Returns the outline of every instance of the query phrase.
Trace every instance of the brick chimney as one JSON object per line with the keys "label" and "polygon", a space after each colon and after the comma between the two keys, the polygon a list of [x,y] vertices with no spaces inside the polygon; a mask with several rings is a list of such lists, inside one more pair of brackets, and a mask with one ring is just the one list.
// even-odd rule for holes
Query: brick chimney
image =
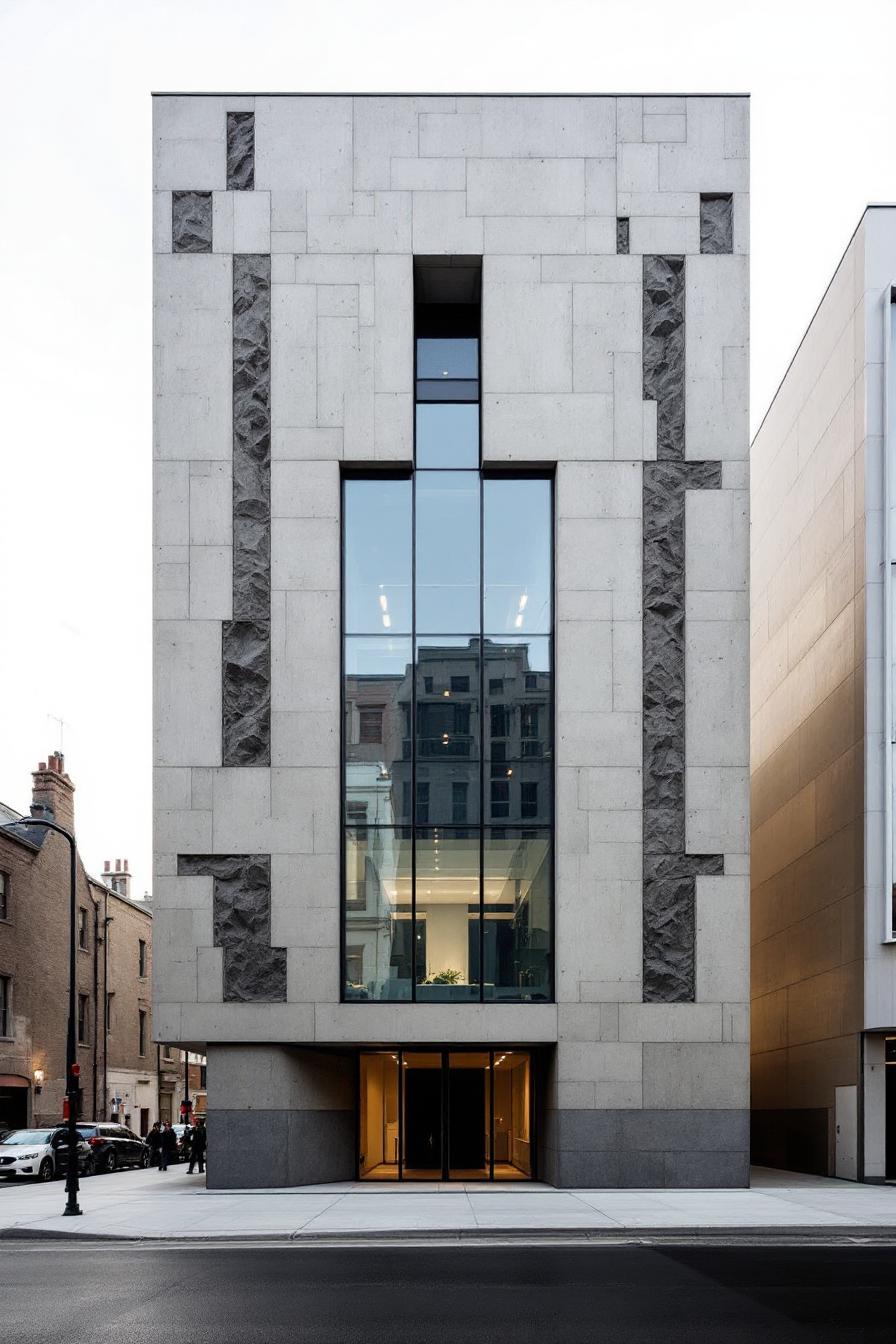
{"label": "brick chimney", "polygon": [[55,752],[33,772],[31,815],[51,820],[70,831],[74,831],[74,807],[73,802],[74,786],[64,768],[64,758],[61,752]]}

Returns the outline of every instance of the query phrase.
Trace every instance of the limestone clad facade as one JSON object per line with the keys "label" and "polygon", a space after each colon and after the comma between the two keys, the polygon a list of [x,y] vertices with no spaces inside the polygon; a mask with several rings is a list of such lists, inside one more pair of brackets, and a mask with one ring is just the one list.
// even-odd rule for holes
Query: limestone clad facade
{"label": "limestone clad facade", "polygon": [[[158,96],[154,99],[155,429],[155,1027],[157,1038],[207,1052],[211,1184],[245,1184],[248,1153],[259,1185],[352,1178],[358,1171],[359,1050],[462,1047],[531,1052],[535,1175],[560,1185],[743,1185],[748,1163],[748,102],[744,97]],[[352,472],[412,472],[415,452],[415,264],[481,267],[481,472],[543,472],[553,489],[553,866],[550,993],[517,1002],[392,1002],[347,994],[343,924],[342,487]]]}

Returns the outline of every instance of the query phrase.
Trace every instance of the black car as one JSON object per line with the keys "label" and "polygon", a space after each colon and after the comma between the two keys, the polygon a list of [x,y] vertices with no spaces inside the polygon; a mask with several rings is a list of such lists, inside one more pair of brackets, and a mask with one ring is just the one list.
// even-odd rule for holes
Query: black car
{"label": "black car", "polygon": [[79,1132],[85,1139],[93,1155],[96,1172],[110,1172],[127,1167],[148,1167],[150,1159],[149,1149],[143,1139],[125,1127],[116,1123],[99,1123],[79,1122],[77,1127]]}

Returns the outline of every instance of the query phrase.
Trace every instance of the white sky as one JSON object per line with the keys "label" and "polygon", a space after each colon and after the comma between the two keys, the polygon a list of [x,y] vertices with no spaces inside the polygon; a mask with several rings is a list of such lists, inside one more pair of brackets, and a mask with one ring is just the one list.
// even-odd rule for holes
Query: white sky
{"label": "white sky", "polygon": [[75,782],[79,843],[87,865],[97,872],[104,858],[129,857],[138,895],[150,885],[151,724],[150,625],[150,91],[401,91],[750,92],[752,96],[752,419],[757,426],[866,202],[896,199],[891,63],[896,29],[895,0],[537,0],[455,0],[443,5],[391,0],[0,0],[0,106],[4,128],[0,196],[0,383],[3,399],[0,511],[0,800],[25,811],[30,798],[30,770],[59,743],[53,714],[65,719],[65,759]]}

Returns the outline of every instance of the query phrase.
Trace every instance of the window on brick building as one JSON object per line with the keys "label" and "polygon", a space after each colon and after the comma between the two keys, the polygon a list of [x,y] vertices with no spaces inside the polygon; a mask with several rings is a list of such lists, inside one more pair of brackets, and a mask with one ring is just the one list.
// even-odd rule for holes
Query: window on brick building
{"label": "window on brick building", "polygon": [[80,949],[87,949],[87,911],[84,907],[79,907],[78,916],[78,943]]}
{"label": "window on brick building", "polygon": [[0,920],[9,920],[9,874],[0,871]]}
{"label": "window on brick building", "polygon": [[89,997],[85,994],[78,994],[78,1042],[82,1044],[87,1043],[89,1038]]}
{"label": "window on brick building", "polygon": [[0,976],[0,1037],[10,1037],[12,1033],[11,996],[12,981],[10,976]]}
{"label": "window on brick building", "polygon": [[139,1055],[143,1056],[146,1054],[147,1040],[147,1036],[146,1032],[147,1026],[147,1013],[143,1010],[138,1010],[138,1032],[139,1036],[138,1051]]}
{"label": "window on brick building", "polygon": [[359,743],[364,744],[381,744],[383,739],[383,709],[379,707],[360,708],[359,715]]}
{"label": "window on brick building", "polygon": [[147,945],[146,941],[141,939],[138,943],[138,973],[140,977],[145,977],[147,973]]}

